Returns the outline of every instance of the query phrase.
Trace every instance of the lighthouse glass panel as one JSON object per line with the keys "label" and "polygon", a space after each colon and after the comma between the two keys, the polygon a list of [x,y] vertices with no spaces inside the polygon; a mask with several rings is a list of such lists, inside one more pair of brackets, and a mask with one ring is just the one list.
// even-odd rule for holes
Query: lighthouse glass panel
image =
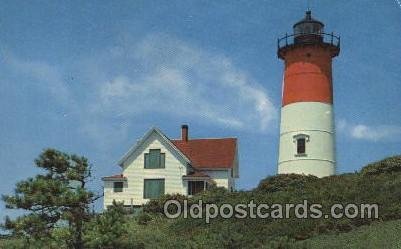
{"label": "lighthouse glass panel", "polygon": [[323,29],[323,28],[320,24],[316,23],[306,23],[298,25],[294,28],[294,32],[296,35],[303,34],[320,34],[324,32]]}
{"label": "lighthouse glass panel", "polygon": [[297,154],[305,154],[306,151],[305,144],[306,141],[305,138],[298,138],[297,141]]}

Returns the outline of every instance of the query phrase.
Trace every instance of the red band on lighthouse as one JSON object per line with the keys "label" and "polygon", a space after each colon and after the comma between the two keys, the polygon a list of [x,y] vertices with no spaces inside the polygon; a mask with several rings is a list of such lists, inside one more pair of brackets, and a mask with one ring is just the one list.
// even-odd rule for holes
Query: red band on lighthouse
{"label": "red band on lighthouse", "polygon": [[333,104],[332,78],[331,65],[332,52],[331,51],[323,47],[311,45],[313,46],[305,46],[292,49],[285,54],[285,62],[284,85],[282,102],[282,106],[297,102],[319,102]]}

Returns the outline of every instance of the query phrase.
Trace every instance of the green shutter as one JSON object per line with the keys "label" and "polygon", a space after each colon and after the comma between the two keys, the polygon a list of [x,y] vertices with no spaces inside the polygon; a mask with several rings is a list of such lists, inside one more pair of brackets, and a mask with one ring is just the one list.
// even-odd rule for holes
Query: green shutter
{"label": "green shutter", "polygon": [[144,167],[147,168],[153,169],[156,168],[164,168],[165,166],[165,153],[160,153],[160,149],[151,149],[150,148],[149,153],[145,153],[145,158]]}
{"label": "green shutter", "polygon": [[160,150],[158,149],[151,149],[149,152],[149,168],[159,168],[160,166]]}
{"label": "green shutter", "polygon": [[147,199],[154,199],[159,197],[164,194],[165,190],[165,180],[163,179],[145,179],[144,182],[144,198]]}

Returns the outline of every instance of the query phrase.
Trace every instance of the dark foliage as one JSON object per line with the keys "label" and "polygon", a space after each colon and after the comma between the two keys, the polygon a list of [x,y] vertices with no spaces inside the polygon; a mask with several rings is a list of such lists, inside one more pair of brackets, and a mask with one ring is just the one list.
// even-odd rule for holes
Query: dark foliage
{"label": "dark foliage", "polygon": [[41,169],[44,173],[17,183],[14,195],[4,195],[3,200],[6,204],[6,208],[13,209],[21,209],[26,211],[25,215],[21,216],[14,220],[7,218],[2,226],[11,232],[16,236],[24,237],[28,240],[45,241],[51,241],[56,239],[53,233],[55,229],[63,226],[68,228],[68,235],[65,239],[66,244],[73,248],[83,248],[83,242],[82,235],[85,222],[90,220],[91,214],[89,208],[90,204],[94,202],[97,197],[92,192],[87,190],[86,185],[91,176],[90,166],[86,158],[75,155],[71,155],[52,149],[47,149],[35,160],[36,166]]}
{"label": "dark foliage", "polygon": [[255,190],[258,191],[262,191],[268,193],[273,193],[279,191],[288,191],[300,189],[303,189],[307,184],[318,180],[317,176],[307,175],[309,176],[294,174],[283,174],[280,175],[268,177],[260,182],[258,186]]}
{"label": "dark foliage", "polygon": [[[171,200],[175,200],[182,204],[184,200],[187,200],[187,197],[183,195],[179,194],[167,194],[157,199],[153,199],[144,205],[143,206],[143,212],[148,213],[155,213],[164,214],[164,205],[166,201]],[[169,208],[169,212],[172,213],[176,213],[177,209],[175,205],[170,205]]]}
{"label": "dark foliage", "polygon": [[[143,206],[143,212],[135,217],[124,215],[122,211],[118,206],[92,219],[86,229],[85,238],[87,248],[220,248],[311,248],[310,243],[312,238],[318,238],[322,235],[353,233],[360,227],[384,221],[397,220],[401,219],[401,174],[400,167],[401,155],[370,164],[358,172],[319,178],[313,176],[295,175],[281,175],[268,177],[260,182],[257,188],[251,191],[240,191],[232,193],[223,188],[213,188],[189,198],[181,195],[165,195],[159,199],[153,200]],[[314,203],[322,204],[322,214],[329,214],[331,205],[339,203],[345,205],[351,203],[358,205],[366,203],[379,205],[379,211],[378,218],[336,218],[300,219],[294,217],[293,211],[288,218],[235,218],[225,219],[218,217],[211,220],[210,224],[206,224],[205,219],[186,218],[168,219],[163,217],[164,209],[164,203],[168,200],[176,200],[182,204],[186,201],[190,205],[202,200],[203,204],[212,203],[219,206],[225,203],[233,204],[254,202],[256,204],[264,203],[270,206],[273,204],[302,203],[307,199],[307,207]],[[32,233],[47,231],[41,226],[46,226],[47,222],[43,222],[39,219],[32,219]],[[169,213],[175,213],[174,206],[170,206]],[[368,214],[366,209],[363,214]]]}
{"label": "dark foliage", "polygon": [[126,239],[128,234],[126,212],[124,208],[122,203],[113,202],[113,205],[106,210],[105,212],[94,217],[90,222],[86,224],[85,228],[86,227],[84,235],[85,243],[85,248],[91,248],[95,249],[100,248],[117,248],[121,249],[125,248],[129,248]]}
{"label": "dark foliage", "polygon": [[361,174],[366,175],[376,175],[386,173],[397,173],[401,172],[401,157],[399,156],[393,156],[374,163],[372,163],[366,166],[361,170]]}
{"label": "dark foliage", "polygon": [[261,181],[256,190],[230,193],[221,189],[215,189],[208,191],[189,199],[188,203],[193,203],[200,199],[205,203],[215,203],[219,206],[224,203],[249,203],[252,199],[256,204],[265,203],[270,205],[274,203],[301,203],[306,199],[309,204],[318,203],[323,205],[323,214],[329,214],[331,205],[338,203],[345,205],[351,203],[358,205],[367,203],[379,205],[379,219],[373,218],[340,218],[300,219],[293,217],[281,219],[268,218],[264,219],[254,219],[250,218],[240,219],[226,219],[218,218],[211,220],[211,224],[206,224],[203,219],[180,218],[174,221],[169,227],[169,233],[182,236],[188,240],[195,241],[194,243],[203,247],[220,248],[239,248],[250,247],[255,248],[270,245],[274,248],[290,248],[294,241],[301,241],[322,234],[340,233],[349,232],[361,226],[370,224],[376,220],[386,221],[390,220],[401,219],[401,173],[398,169],[401,157],[397,156],[371,164],[361,170],[361,173],[350,173],[322,178],[300,175],[281,175],[269,177]]}

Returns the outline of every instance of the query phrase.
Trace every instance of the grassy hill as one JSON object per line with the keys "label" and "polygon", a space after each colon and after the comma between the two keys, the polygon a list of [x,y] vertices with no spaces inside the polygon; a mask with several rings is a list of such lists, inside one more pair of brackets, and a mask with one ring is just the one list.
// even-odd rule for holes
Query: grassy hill
{"label": "grassy hill", "polygon": [[[87,227],[86,238],[88,248],[244,248],[401,248],[401,188],[401,156],[387,158],[368,165],[358,172],[320,178],[312,176],[290,175],[283,175],[268,177],[260,182],[257,188],[250,191],[242,191],[231,193],[219,188],[210,190],[190,198],[178,195],[167,195],[158,200],[153,200],[143,207],[143,211],[137,216],[120,216],[117,208],[94,217]],[[375,203],[379,205],[379,213],[377,218],[335,218],[301,219],[293,217],[278,219],[270,217],[263,219],[244,218],[240,219],[216,217],[207,224],[204,219],[186,218],[181,216],[176,219],[167,219],[163,214],[163,203],[169,199],[175,199],[182,203],[186,200],[190,204],[202,200],[203,204],[213,203],[219,206],[225,203],[236,204],[253,202],[257,204],[265,203],[270,205],[274,203],[302,203],[304,199],[311,203],[323,204],[322,210],[325,215],[330,212],[331,205],[340,203],[344,205],[349,204]],[[17,244],[22,242],[15,239],[0,241],[0,248],[22,248]],[[57,230],[61,240],[52,242],[47,248],[65,248],[62,238],[63,231]],[[30,248],[40,248],[44,246],[31,243]]]}
{"label": "grassy hill", "polygon": [[385,248],[392,249],[401,248],[401,240],[400,236],[401,232],[401,220],[397,220],[395,221],[391,221],[375,223],[369,226],[363,226],[347,233],[343,233],[335,235],[323,235],[317,236],[307,241],[308,248],[314,249],[312,248],[321,249],[319,248],[334,249],[341,248],[345,249],[349,248],[350,249],[358,248],[362,249],[371,248]]}
{"label": "grassy hill", "polygon": [[[401,156],[387,158],[368,165],[359,172],[320,178],[311,176],[289,175],[282,175],[269,177],[261,181],[258,187],[251,191],[245,191],[233,193],[226,192],[222,189],[217,189],[203,193],[187,200],[191,203],[195,203],[201,199],[206,203],[215,203],[220,206],[224,203],[248,203],[252,199],[256,204],[265,203],[270,205],[274,203],[302,203],[304,199],[312,203],[318,203],[323,205],[323,213],[329,213],[331,205],[340,203],[344,205],[352,203],[357,205],[367,203],[379,205],[379,215],[377,219],[373,218],[368,219],[358,217],[353,219],[341,218],[300,219],[293,217],[286,219],[253,219],[249,218],[241,219],[226,219],[218,218],[214,219],[207,225],[203,219],[187,219],[179,218],[173,221],[167,226],[168,236],[174,238],[178,244],[177,237],[182,238],[184,245],[196,248],[287,248],[293,246],[300,247],[304,242],[319,243],[313,239],[326,234],[338,234],[356,231],[362,226],[367,226],[374,223],[401,219]],[[171,196],[164,199],[151,202],[144,207],[145,212],[153,217],[162,212],[163,203]]]}

